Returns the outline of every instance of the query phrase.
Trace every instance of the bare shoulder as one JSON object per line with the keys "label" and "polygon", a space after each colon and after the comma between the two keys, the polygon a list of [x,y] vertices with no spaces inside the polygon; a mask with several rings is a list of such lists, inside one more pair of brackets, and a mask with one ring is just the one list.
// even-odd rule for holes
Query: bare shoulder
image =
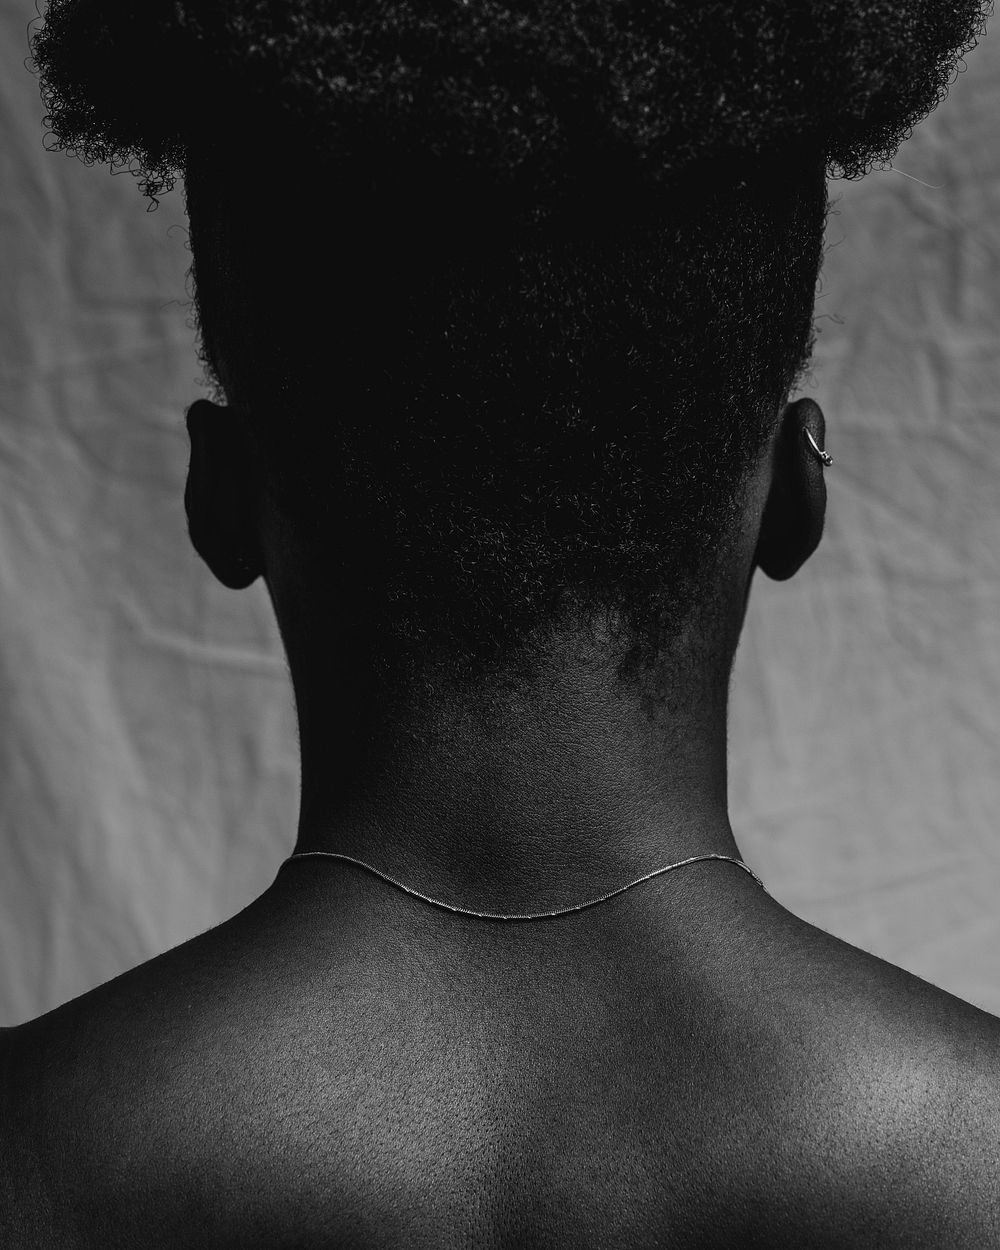
{"label": "bare shoulder", "polygon": [[[1000,1245],[1000,1019],[880,959],[801,923],[800,966],[787,969],[781,1004],[809,1024],[802,1027],[802,1066],[790,1065],[802,1089],[789,1096],[789,1119],[823,1116],[831,1132],[808,1133],[814,1166],[834,1181],[827,1200],[848,1205],[858,1201],[860,1215],[892,1213],[893,1226],[881,1230],[879,1245],[977,1247]],[[870,1244],[846,1239],[841,1244]]]}
{"label": "bare shoulder", "polygon": [[21,1030],[14,1028],[0,1029],[0,1245],[18,1250],[22,1247],[55,1247],[59,1244],[48,1188],[40,1182],[38,1161],[23,1131],[23,1104],[17,1096],[22,1075],[15,1060],[15,1045]]}
{"label": "bare shoulder", "polygon": [[[223,1178],[218,1161],[255,1155],[259,1142],[224,1142],[215,1108],[231,1107],[235,1095],[256,1106],[258,1119],[265,1123],[269,1109],[263,1104],[266,1063],[241,991],[253,974],[250,953],[239,943],[234,922],[193,939],[20,1026],[0,1032],[0,1241],[5,1250],[191,1244],[182,1229],[169,1226],[186,1212],[231,1212],[239,1197],[211,1191]],[[254,1180],[249,1166],[245,1176],[251,1210]],[[228,1244],[208,1234],[203,1244]]]}
{"label": "bare shoulder", "polygon": [[[262,944],[250,960],[242,934],[189,943],[20,1028],[0,1031],[0,1243],[4,1248],[135,1244],[121,1222],[134,1221],[141,1244],[181,1244],[190,1229],[170,1222],[197,1218],[208,1244],[269,1245],[292,1226],[303,1231],[302,1245],[322,1244],[333,1193],[351,1202],[362,1184],[379,1193],[393,1176],[397,1194],[414,1179],[401,1168],[399,1142],[407,1141],[421,1179],[442,1162],[485,1085],[495,1085],[489,1119],[507,1115],[519,1131],[488,1143],[505,1175],[511,1212],[539,1209],[556,1183],[569,1193],[579,1171],[581,1208],[593,1200],[595,1160],[633,1159],[638,1179],[628,1198],[646,1231],[669,1224],[675,1245],[707,1244],[705,1228],[678,1236],[673,1207],[705,1202],[704,1176],[713,1176],[712,1220],[727,1210],[734,1245],[898,1246],[979,1250],[1000,1243],[1000,1019],[791,917],[788,931],[695,1009],[665,992],[646,997],[618,1032],[589,1035],[571,1013],[529,1003],[524,1029],[502,1003],[500,1015],[532,1053],[498,1064],[474,1004],[432,1034],[420,1020],[420,987],[381,1009],[353,989],[336,1005],[337,986],[360,978],[335,975],[305,992],[274,941]],[[477,1205],[492,1182],[484,1177],[451,1187]],[[622,991],[607,1016],[621,1023],[631,996]],[[440,1059],[450,1048],[464,1063],[443,1073]],[[526,1157],[537,1160],[533,1173],[515,1184]],[[608,1173],[608,1202],[623,1184]],[[392,1140],[372,1141],[390,1124]]]}

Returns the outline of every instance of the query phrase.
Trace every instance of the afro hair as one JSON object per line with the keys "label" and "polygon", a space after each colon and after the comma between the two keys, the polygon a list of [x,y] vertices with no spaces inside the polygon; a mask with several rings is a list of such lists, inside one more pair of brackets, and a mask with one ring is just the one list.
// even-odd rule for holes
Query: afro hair
{"label": "afro hair", "polygon": [[697,0],[308,0],[279,4],[264,0],[50,0],[43,25],[30,40],[52,131],[59,143],[87,160],[118,165],[138,162],[150,195],[169,187],[183,166],[190,141],[229,108],[230,123],[252,99],[284,114],[331,163],[365,153],[376,166],[400,151],[426,162],[460,163],[495,185],[518,184],[539,201],[550,200],[574,171],[606,159],[638,169],[649,184],[668,178],[699,157],[734,150],[756,155],[804,141],[825,154],[831,173],[851,179],[890,159],[909,130],[944,97],[958,59],[974,45],[993,6],[970,0],[749,0],[719,3]]}
{"label": "afro hair", "polygon": [[131,169],[152,201],[185,176],[202,356],[221,395],[221,363],[236,381],[283,504],[319,555],[357,591],[343,601],[368,604],[397,689],[437,658],[456,681],[503,669],[560,621],[603,610],[623,629],[622,679],[651,662],[709,592],[710,572],[740,514],[740,487],[812,353],[813,309],[827,208],[826,174],[855,178],[890,159],[911,128],[943,98],[962,55],[974,45],[993,6],[967,0],[254,0],[52,0],[30,46],[56,144],[87,161]]}

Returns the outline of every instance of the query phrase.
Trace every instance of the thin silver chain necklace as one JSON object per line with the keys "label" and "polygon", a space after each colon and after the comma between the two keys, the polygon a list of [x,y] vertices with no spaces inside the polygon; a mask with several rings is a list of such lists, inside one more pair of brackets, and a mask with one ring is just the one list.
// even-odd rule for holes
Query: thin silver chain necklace
{"label": "thin silver chain necklace", "polygon": [[767,894],[766,888],[761,880],[746,863],[735,857],[713,853],[698,855],[665,866],[597,898],[578,904],[549,912],[521,915],[483,913],[452,905],[425,895],[394,879],[373,866],[346,854],[318,851],[295,853],[283,862],[282,867],[293,860],[314,857],[325,857],[343,860],[365,869],[392,885],[425,902],[454,913],[492,920],[516,921],[545,919],[582,910],[612,898],[635,886],[655,877],[697,862],[712,860],[733,863],[748,873]]}

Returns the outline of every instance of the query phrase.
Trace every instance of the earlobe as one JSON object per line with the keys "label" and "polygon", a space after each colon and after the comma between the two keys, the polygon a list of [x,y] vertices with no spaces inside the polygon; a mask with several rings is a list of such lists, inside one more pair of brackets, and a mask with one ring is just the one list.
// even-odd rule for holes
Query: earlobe
{"label": "earlobe", "polygon": [[185,490],[185,508],[192,545],[219,581],[229,589],[243,589],[252,584],[263,571],[254,483],[249,473],[244,433],[233,410],[221,407],[206,400],[197,400],[186,412],[186,422],[191,444],[190,460]]}
{"label": "earlobe", "polygon": [[810,399],[802,399],[784,408],[774,450],[771,483],[755,555],[755,564],[773,580],[785,580],[793,576],[818,547],[824,527],[826,504],[825,470],[830,459],[825,452],[825,417],[818,404]]}

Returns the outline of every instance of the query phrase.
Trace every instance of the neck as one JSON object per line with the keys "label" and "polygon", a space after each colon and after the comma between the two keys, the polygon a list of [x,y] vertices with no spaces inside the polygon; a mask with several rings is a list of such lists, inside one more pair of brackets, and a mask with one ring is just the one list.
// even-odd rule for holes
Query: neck
{"label": "neck", "polygon": [[[740,857],[728,819],[726,796],[726,704],[729,664],[716,664],[695,682],[690,664],[665,663],[643,693],[627,694],[611,683],[610,666],[598,649],[574,644],[570,658],[564,651],[530,695],[500,694],[494,686],[436,697],[433,709],[389,729],[375,725],[377,711],[365,705],[356,670],[322,701],[338,714],[325,723],[320,714],[314,668],[308,686],[296,679],[302,750],[302,801],[296,852],[327,851],[362,860],[420,893],[471,911],[513,914],[549,912],[594,899],[670,863],[705,853]],[[313,860],[294,867],[300,874],[364,873],[348,864]],[[683,870],[687,874],[719,874],[750,878],[727,866],[702,864]],[[398,893],[368,873],[368,890]]]}

